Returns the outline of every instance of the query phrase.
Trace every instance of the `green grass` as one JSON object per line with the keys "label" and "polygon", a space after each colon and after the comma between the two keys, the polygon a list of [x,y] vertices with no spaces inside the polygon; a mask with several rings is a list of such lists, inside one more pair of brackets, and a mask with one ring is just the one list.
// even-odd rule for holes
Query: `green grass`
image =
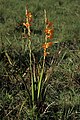
{"label": "green grass", "polygon": [[[34,20],[33,21],[32,28],[31,28],[35,34],[32,34],[32,50],[36,57],[38,63],[41,62],[43,54],[43,50],[41,47],[44,42],[44,34],[42,34],[44,29],[44,9],[46,9],[48,18],[54,23],[54,35],[53,42],[57,40],[59,41],[59,43],[54,45],[49,49],[50,53],[47,57],[46,60],[46,69],[49,74],[48,84],[47,91],[46,104],[51,104],[44,115],[43,113],[41,117],[41,120],[79,120],[80,118],[80,63],[80,4],[79,6],[80,2],[79,0],[53,0],[55,1],[49,0],[37,0],[33,1],[31,0],[26,1],[28,2],[29,11],[31,11],[33,15]],[[20,24],[24,21],[25,17],[25,10],[26,0],[22,1],[23,0],[0,0],[0,95],[0,119],[3,120],[10,120],[10,119],[14,120],[18,119],[23,120],[29,120],[31,116],[32,112],[32,110],[28,111],[29,105],[28,97],[26,88],[26,84],[30,85],[29,74],[29,69],[28,71],[29,63],[28,49],[27,47],[25,52],[24,48],[27,41],[25,40],[23,41],[21,37],[23,29],[23,26],[17,26]],[[49,68],[52,70],[48,72]],[[24,76],[24,80],[23,81],[22,76]]]}

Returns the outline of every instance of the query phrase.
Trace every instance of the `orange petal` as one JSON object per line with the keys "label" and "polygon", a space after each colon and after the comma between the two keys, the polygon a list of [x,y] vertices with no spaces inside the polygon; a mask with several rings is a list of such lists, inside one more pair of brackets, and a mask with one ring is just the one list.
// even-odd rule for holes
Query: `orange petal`
{"label": "orange petal", "polygon": [[48,27],[50,27],[54,24],[51,22],[49,22],[47,23]]}
{"label": "orange petal", "polygon": [[54,30],[52,29],[46,28],[45,31],[46,34],[51,34],[49,35],[53,34]]}
{"label": "orange petal", "polygon": [[29,22],[32,22],[33,19],[31,18],[29,18]]}
{"label": "orange petal", "polygon": [[43,31],[46,33],[47,33],[49,29],[47,28]]}
{"label": "orange petal", "polygon": [[27,28],[28,26],[32,26],[31,25],[27,23],[23,23],[23,25]]}
{"label": "orange petal", "polygon": [[52,39],[53,37],[53,35],[47,35],[48,40],[49,39]]}
{"label": "orange petal", "polygon": [[49,42],[44,44],[41,46],[45,49],[46,49],[51,46],[52,46],[53,42]]}
{"label": "orange petal", "polygon": [[53,25],[53,23],[48,20],[48,17],[46,20],[46,23],[48,26],[49,27]]}
{"label": "orange petal", "polygon": [[48,34],[53,34],[53,29],[49,29],[48,32]]}
{"label": "orange petal", "polygon": [[47,47],[52,46],[53,42],[48,42],[47,45]]}
{"label": "orange petal", "polygon": [[32,13],[27,11],[26,9],[26,18],[27,16],[30,23],[32,20]]}
{"label": "orange petal", "polygon": [[26,16],[31,17],[32,17],[32,15],[30,11],[29,13],[26,9]]}
{"label": "orange petal", "polygon": [[30,11],[28,14],[28,17],[32,18],[30,17],[32,17],[32,13]]}
{"label": "orange petal", "polygon": [[43,44],[42,46],[45,50],[46,48],[46,44]]}

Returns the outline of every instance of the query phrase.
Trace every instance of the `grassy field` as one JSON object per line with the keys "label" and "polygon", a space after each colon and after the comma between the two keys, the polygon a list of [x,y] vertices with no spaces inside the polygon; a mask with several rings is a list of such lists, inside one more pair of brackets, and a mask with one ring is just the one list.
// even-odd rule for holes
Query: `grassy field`
{"label": "grassy field", "polygon": [[[41,117],[39,116],[38,118],[34,118],[34,120],[80,120],[80,0],[34,0],[27,0],[28,6],[33,16],[33,22],[31,27],[32,35],[31,40],[32,38],[32,51],[35,57],[36,61],[36,63],[42,65],[43,53],[42,44],[45,42],[44,37],[44,9],[46,9],[49,20],[53,22],[54,26],[54,37],[52,40],[52,42],[58,41],[58,43],[53,44],[49,49],[50,54],[46,56],[45,67],[45,71],[47,71],[48,79],[48,86],[47,88],[45,104],[48,108],[44,114],[44,110],[47,108],[43,107],[43,113]],[[29,69],[29,50],[27,46],[28,42],[26,39],[22,40],[22,35],[24,31],[24,27],[22,23],[25,21],[25,14],[26,0],[0,0],[0,120],[32,120],[32,109],[28,109],[29,107],[29,102],[28,104],[29,99],[27,94],[26,85],[30,86],[30,77],[28,67]],[[46,72],[45,72],[44,77],[45,79],[45,76]]]}

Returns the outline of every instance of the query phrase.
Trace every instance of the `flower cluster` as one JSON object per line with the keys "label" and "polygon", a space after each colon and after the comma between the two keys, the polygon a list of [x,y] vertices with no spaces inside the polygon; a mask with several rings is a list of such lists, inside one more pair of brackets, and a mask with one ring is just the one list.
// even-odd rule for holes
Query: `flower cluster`
{"label": "flower cluster", "polygon": [[[42,46],[42,47],[44,50],[44,57],[46,57],[48,53],[47,50],[47,49],[54,44],[52,43],[54,42],[50,41],[53,37],[54,30],[53,27],[53,23],[48,20],[46,16],[46,11],[45,13],[45,26],[46,24],[45,28],[44,33],[45,31],[45,42]],[[33,21],[32,17],[32,13],[28,11],[27,7],[26,10],[26,22],[22,24],[28,29],[28,35],[27,35],[30,39],[30,32],[31,34],[30,28],[32,20]],[[26,38],[26,36],[24,33],[24,38]],[[49,42],[48,43],[48,41],[49,41]]]}
{"label": "flower cluster", "polygon": [[32,16],[31,12],[28,12],[27,8],[26,10],[26,23],[23,23],[23,25],[27,28],[30,26],[32,25],[30,24],[32,21]]}
{"label": "flower cluster", "polygon": [[42,47],[44,50],[44,56],[47,56],[48,53],[47,50],[48,47],[52,46],[53,42],[51,41],[52,42],[47,42],[47,39],[51,39],[50,40],[53,38],[53,34],[54,30],[53,27],[53,23],[49,21],[48,20],[47,18],[46,21],[46,29],[44,31],[46,36],[45,40],[46,38],[45,42],[46,40],[45,44],[42,45]]}
{"label": "flower cluster", "polygon": [[46,34],[48,39],[52,39],[53,37],[53,29],[46,28],[45,31]]}
{"label": "flower cluster", "polygon": [[28,21],[31,22],[32,22],[32,13],[30,11],[29,13],[27,9],[26,11],[26,17],[28,17]]}
{"label": "flower cluster", "polygon": [[53,38],[53,34],[54,30],[53,27],[53,23],[48,21],[48,19],[46,19],[46,28],[44,32],[45,32],[48,39],[52,39]]}
{"label": "flower cluster", "polygon": [[30,40],[31,29],[30,31],[31,22],[33,21],[32,17],[32,13],[28,11],[27,5],[26,7],[26,11],[25,16],[26,14],[26,19],[24,23],[23,24],[26,28],[28,31],[27,35],[25,32],[25,31],[24,29],[23,38],[25,38],[29,37]]}
{"label": "flower cluster", "polygon": [[29,25],[30,26],[32,25],[30,24],[26,22],[27,23],[23,23],[23,24],[27,29]]}
{"label": "flower cluster", "polygon": [[43,43],[42,47],[44,50],[44,56],[47,56],[48,52],[45,50],[49,47],[52,46],[53,42],[48,42],[44,44]]}

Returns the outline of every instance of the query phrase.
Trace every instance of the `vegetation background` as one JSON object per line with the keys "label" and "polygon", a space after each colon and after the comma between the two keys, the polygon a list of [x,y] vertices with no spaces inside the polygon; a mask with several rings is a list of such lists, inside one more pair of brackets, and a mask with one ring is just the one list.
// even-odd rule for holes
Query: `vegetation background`
{"label": "vegetation background", "polygon": [[[49,86],[47,90],[47,94],[46,101],[47,104],[53,103],[46,114],[43,118],[40,119],[45,120],[80,120],[80,0],[26,0],[0,0],[0,119],[3,120],[18,120],[16,119],[24,120],[28,120],[30,115],[30,113],[27,109],[27,101],[25,102],[27,98],[27,92],[26,94],[25,84],[29,84],[29,74],[25,75],[27,71],[26,70],[29,66],[29,61],[27,51],[27,47],[25,51],[25,49],[26,39],[22,40],[23,27],[22,24],[25,19],[25,6],[27,1],[29,8],[29,9],[32,13],[34,18],[32,30],[33,32],[33,39],[32,43],[33,45],[32,49],[38,59],[39,60],[43,54],[43,51],[41,47],[44,42],[44,36],[43,32],[44,28],[44,9],[46,9],[48,18],[54,23],[54,35],[53,42],[57,40],[60,42],[58,43],[53,45],[50,49],[50,54],[47,56],[46,61],[46,69],[47,69],[52,66],[52,71],[48,74],[50,74],[49,81]],[[24,83],[21,77],[22,76],[24,76]]]}

